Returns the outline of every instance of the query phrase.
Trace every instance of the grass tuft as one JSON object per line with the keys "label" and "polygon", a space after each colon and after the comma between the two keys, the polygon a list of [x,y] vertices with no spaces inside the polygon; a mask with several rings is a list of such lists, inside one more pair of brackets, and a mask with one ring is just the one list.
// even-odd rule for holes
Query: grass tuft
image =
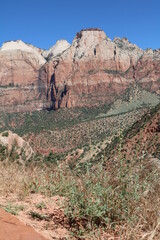
{"label": "grass tuft", "polygon": [[[47,167],[42,165],[30,164],[26,166],[22,166],[15,163],[11,163],[0,162],[0,178],[1,194],[16,193],[22,198],[32,193],[40,193],[49,197],[55,195],[59,195],[64,196],[65,214],[68,220],[69,228],[77,239],[82,238],[100,229],[105,229],[105,231],[112,231],[122,239],[150,239],[153,234],[153,239],[158,239],[159,229],[160,190],[159,177],[160,177],[159,170],[147,159],[127,161],[123,158],[118,161],[107,162],[103,160],[96,165],[85,164],[85,170],[78,165],[71,169],[67,163]],[[31,216],[38,219],[48,220],[45,216],[37,215],[37,213],[31,213]],[[43,209],[45,206],[42,202],[37,205],[37,209]],[[12,208],[8,207],[10,213]]]}

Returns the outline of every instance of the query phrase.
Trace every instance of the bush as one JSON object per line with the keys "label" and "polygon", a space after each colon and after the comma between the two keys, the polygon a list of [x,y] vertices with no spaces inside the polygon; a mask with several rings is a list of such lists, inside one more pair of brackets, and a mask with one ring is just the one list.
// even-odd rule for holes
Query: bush
{"label": "bush", "polygon": [[0,145],[0,161],[4,161],[6,157],[6,147],[1,144]]}
{"label": "bush", "polygon": [[85,223],[88,227],[96,225],[103,225],[120,221],[127,221],[132,215],[134,207],[140,199],[142,191],[141,186],[138,181],[139,181],[138,177],[134,175],[135,174],[130,175],[130,169],[127,163],[122,162],[120,168],[114,169],[114,175],[112,171],[105,171],[103,168],[103,164],[100,164],[94,173],[91,169],[87,174],[82,176],[73,182],[67,194],[69,201],[66,209],[66,213],[71,222],[76,221],[81,221]]}
{"label": "bush", "polygon": [[108,163],[106,168],[104,162],[99,163],[97,167],[94,166],[94,170],[88,165],[86,174],[83,174],[78,166],[72,173],[69,179],[63,176],[62,180],[58,184],[62,186],[58,194],[62,194],[67,197],[66,208],[65,212],[73,232],[79,234],[89,230],[92,230],[98,227],[104,227],[111,226],[113,227],[126,225],[132,227],[137,223],[141,215],[147,221],[148,216],[144,216],[149,214],[143,210],[144,206],[144,200],[145,192],[153,188],[152,183],[157,181],[158,177],[155,173],[153,168],[138,161],[128,161],[125,159],[121,159],[120,162],[114,163]]}
{"label": "bush", "polygon": [[4,137],[8,137],[9,133],[8,135],[8,131],[6,131],[2,133],[3,138]]}
{"label": "bush", "polygon": [[[22,196],[25,196],[30,193],[41,193],[49,196],[58,195],[64,196],[64,200],[65,214],[69,224],[69,228],[77,239],[90,239],[85,236],[88,234],[95,233],[97,229],[102,230],[102,228],[109,232],[111,231],[117,236],[123,239],[129,240],[134,239],[144,239],[143,235],[149,236],[154,235],[154,239],[158,239],[158,228],[160,201],[159,170],[156,170],[147,159],[130,160],[121,157],[119,152],[119,159],[112,161],[106,160],[105,157],[100,159],[97,165],[86,163],[85,169],[76,164],[72,167],[68,166],[66,161],[55,164],[51,164],[47,167],[45,162],[37,161],[24,166],[9,162],[6,164],[0,161],[0,184],[5,194],[12,192],[16,192]],[[31,216],[35,218],[45,220],[45,216],[32,211]],[[37,208],[46,208],[42,201],[37,206]],[[100,239],[92,237],[91,239]]]}
{"label": "bush", "polygon": [[9,83],[9,87],[14,87],[14,83]]}

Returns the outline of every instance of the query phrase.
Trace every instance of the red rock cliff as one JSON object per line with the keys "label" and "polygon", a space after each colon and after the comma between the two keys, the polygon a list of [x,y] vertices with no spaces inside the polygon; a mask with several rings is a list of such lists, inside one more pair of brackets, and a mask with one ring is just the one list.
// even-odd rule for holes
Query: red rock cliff
{"label": "red rock cliff", "polygon": [[103,31],[91,29],[92,30],[83,30],[77,34],[72,44],[60,57],[51,59],[46,65],[46,68],[51,69],[48,74],[48,79],[52,81],[48,89],[48,98],[49,96],[55,108],[64,107],[72,107],[93,106],[105,103],[105,102],[109,103],[115,100],[120,95],[131,85],[137,82],[143,87],[150,91],[159,92],[160,64],[160,51],[143,51],[135,45],[130,43],[126,38],[122,39],[116,38],[112,42]]}
{"label": "red rock cliff", "polygon": [[108,38],[104,32],[99,29],[87,29],[78,33],[70,46],[65,40],[56,43],[56,45],[47,52],[28,45],[16,49],[12,45],[12,49],[4,45],[0,51],[0,85],[4,85],[0,87],[0,107],[7,108],[13,106],[20,106],[24,109],[42,109],[42,107],[49,107],[55,109],[62,107],[89,107],[101,104],[113,102],[119,96],[130,86],[136,83],[149,91],[153,92],[160,93],[160,50],[155,51],[151,50],[143,51],[135,45],[130,43],[126,38],[116,38],[112,41]]}

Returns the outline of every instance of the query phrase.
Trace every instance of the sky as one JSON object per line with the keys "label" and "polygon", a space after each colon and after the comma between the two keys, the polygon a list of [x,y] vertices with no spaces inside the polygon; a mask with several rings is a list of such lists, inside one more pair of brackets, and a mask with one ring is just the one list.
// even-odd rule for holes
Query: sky
{"label": "sky", "polygon": [[54,45],[57,40],[64,39],[71,43],[77,32],[78,32],[82,29],[94,27],[104,30],[107,36],[112,39],[115,37],[127,37],[129,41],[136,44],[143,49],[150,48],[157,49],[155,48],[160,48],[160,0],[0,0],[0,47],[5,41],[22,39],[21,40],[27,43],[30,43],[41,48],[47,49]]}

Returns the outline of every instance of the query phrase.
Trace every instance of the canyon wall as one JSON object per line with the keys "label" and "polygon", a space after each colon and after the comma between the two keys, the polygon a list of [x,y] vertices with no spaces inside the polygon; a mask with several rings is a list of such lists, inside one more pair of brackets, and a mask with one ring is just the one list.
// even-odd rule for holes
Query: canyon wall
{"label": "canyon wall", "polygon": [[0,51],[0,110],[9,112],[14,111],[29,111],[45,109],[57,109],[63,107],[88,107],[97,106],[101,104],[114,102],[118,97],[122,95],[127,88],[133,85],[137,84],[148,91],[160,94],[160,50],[143,50],[131,43],[125,38],[116,38],[112,41],[108,38],[104,32],[99,29],[86,29],[77,33],[71,45],[64,40],[59,41],[51,48],[47,51],[42,50],[20,41],[10,42],[4,43]]}

